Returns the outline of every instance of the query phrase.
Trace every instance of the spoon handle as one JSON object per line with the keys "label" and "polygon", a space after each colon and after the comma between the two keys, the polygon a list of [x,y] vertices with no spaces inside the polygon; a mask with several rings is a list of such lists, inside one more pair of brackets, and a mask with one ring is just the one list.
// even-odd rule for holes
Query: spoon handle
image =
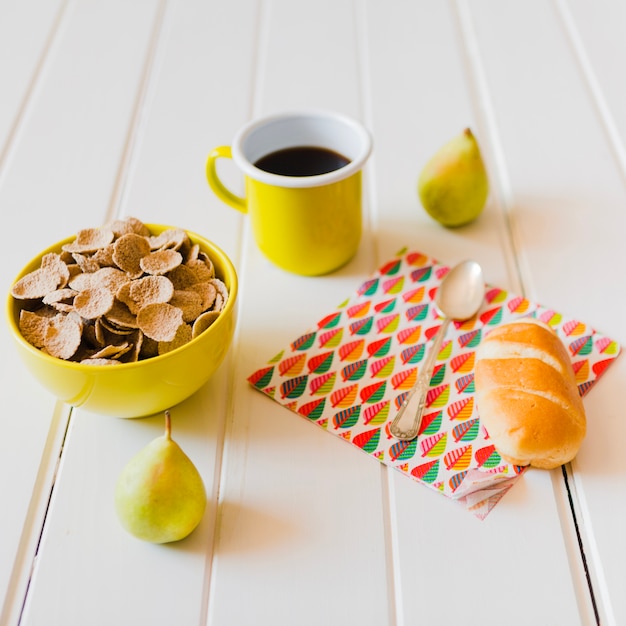
{"label": "spoon handle", "polygon": [[428,352],[426,360],[421,368],[416,382],[404,401],[397,415],[390,426],[390,433],[399,440],[412,440],[417,436],[421,424],[423,412],[436,358],[440,351],[443,340],[451,319],[446,317],[440,327]]}

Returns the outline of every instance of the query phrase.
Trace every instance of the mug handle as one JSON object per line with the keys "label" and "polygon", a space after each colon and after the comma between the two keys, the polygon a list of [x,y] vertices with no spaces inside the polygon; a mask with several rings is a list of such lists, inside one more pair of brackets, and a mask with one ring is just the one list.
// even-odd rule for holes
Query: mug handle
{"label": "mug handle", "polygon": [[232,159],[232,154],[230,146],[221,146],[216,148],[208,155],[206,165],[206,175],[208,183],[215,194],[224,202],[234,208],[244,213],[247,213],[247,205],[245,199],[233,193],[222,183],[217,174],[216,167],[216,162],[218,158],[228,158]]}

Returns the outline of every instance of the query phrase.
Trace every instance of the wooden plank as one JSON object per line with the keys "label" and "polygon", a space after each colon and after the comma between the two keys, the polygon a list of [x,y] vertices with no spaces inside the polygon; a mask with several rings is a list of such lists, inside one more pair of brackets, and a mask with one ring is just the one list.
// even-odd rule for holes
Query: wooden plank
{"label": "wooden plank", "polygon": [[[108,56],[117,72],[97,88],[102,75],[95,70],[108,43],[94,37],[91,48],[82,40],[85,33],[70,27],[77,12],[86,11],[85,27],[97,33],[99,15],[87,6],[73,6],[63,12],[49,45],[42,40],[36,53],[24,56],[20,75],[29,93],[20,93],[24,114],[19,117],[18,132],[12,135],[3,166],[0,190],[0,211],[5,218],[6,229],[17,234],[9,238],[3,253],[2,282],[6,286],[33,254],[83,225],[101,222],[107,209],[109,193],[102,194],[96,183],[101,175],[115,178],[117,161],[124,145],[126,127],[119,124],[119,112],[126,120],[134,101],[135,71],[142,68],[141,29],[134,33],[125,58],[121,50]],[[35,382],[15,359],[5,358],[1,363],[2,386],[0,392],[4,414],[13,416],[2,443],[0,487],[7,500],[3,521],[1,571],[4,604],[2,618],[17,623],[31,572],[33,555],[38,542],[65,429],[67,413],[55,413],[56,400]],[[47,37],[52,25],[44,27],[48,8],[38,13],[32,2],[23,5],[33,23],[33,32]],[[15,36],[28,31],[26,16],[15,14],[15,22],[3,22],[2,27],[15,32]],[[35,83],[25,64],[38,62],[38,56],[46,45],[48,51]],[[3,324],[0,338],[3,355],[15,355],[7,327]],[[111,81],[122,88],[112,97]],[[148,18],[144,33],[149,36],[151,23]],[[101,98],[101,106],[93,106],[92,98]],[[15,48],[25,54],[29,50],[22,44]],[[82,90],[90,83],[94,90]],[[92,214],[84,207],[94,207]]]}
{"label": "wooden plank", "polygon": [[[15,362],[15,354],[6,323],[0,326],[0,351],[5,357],[0,362],[0,399],[7,424],[0,448],[0,488],[6,499],[0,537],[0,622],[14,618],[20,609],[40,531],[40,522],[44,514],[58,456],[58,448],[62,440],[66,416],[55,415],[55,402],[27,378],[20,364]],[[5,242],[0,270],[0,283],[8,289],[18,270],[28,259],[23,249],[25,236],[33,220],[30,214],[15,215],[12,210],[12,197],[6,192],[4,184],[23,124],[45,66],[44,60],[53,40],[63,9],[63,2],[43,2],[34,0],[22,2],[5,2],[0,5],[0,82],[3,88],[0,103],[0,212],[3,216],[6,229],[17,234]]]}
{"label": "wooden plank", "polygon": [[[606,143],[602,150],[591,153],[583,163],[591,166],[586,176],[585,186],[588,203],[595,215],[598,206],[598,223],[604,232],[615,230],[615,235],[609,243],[604,235],[592,238],[588,256],[604,287],[591,301],[603,303],[599,312],[603,319],[598,321],[599,326],[624,344],[623,311],[626,304],[623,290],[611,288],[623,282],[621,269],[624,265],[623,246],[618,236],[624,235],[624,184],[626,173],[626,116],[623,105],[626,94],[615,60],[624,57],[626,49],[621,33],[626,22],[626,5],[602,1],[591,12],[585,3],[573,0],[557,3],[564,26],[578,63],[585,87],[604,132]],[[582,508],[581,518],[587,541],[589,559],[599,600],[604,612],[604,624],[620,624],[626,620],[626,601],[623,596],[623,569],[621,565],[626,559],[626,541],[620,521],[626,516],[626,487],[621,479],[626,473],[626,462],[621,443],[626,440],[626,423],[620,410],[625,396],[623,381],[626,375],[626,366],[622,356],[599,386],[589,397],[586,406],[593,420],[585,447],[574,463],[575,480]],[[609,189],[596,185],[597,169],[606,167],[622,181],[621,186],[612,180]],[[606,245],[611,246],[607,266],[597,252]],[[584,224],[579,224],[581,237],[586,237]]]}
{"label": "wooden plank", "polygon": [[[341,270],[323,278],[305,278],[288,274],[272,266],[254,246],[246,223],[245,246],[241,272],[245,286],[241,301],[239,349],[234,372],[233,415],[226,442],[220,495],[221,517],[209,603],[209,624],[296,623],[301,624],[388,623],[390,610],[385,552],[386,538],[381,468],[377,463],[251,389],[245,378],[352,292],[358,279],[375,268],[369,232],[365,237],[357,257]],[[351,2],[326,0],[312,8],[304,2],[273,1],[262,14],[256,96],[253,107],[255,115],[296,108],[330,108],[361,118],[359,41]]]}
{"label": "wooden plank", "polygon": [[65,3],[60,0],[49,2],[38,0],[28,0],[21,2],[3,2],[0,6],[0,79],[3,86],[0,102],[0,164],[4,159],[10,138],[17,132],[20,120],[26,111],[26,106],[32,92],[35,87],[64,8]]}
{"label": "wooden plank", "polygon": [[[523,265],[523,275],[528,294],[561,312],[576,316],[624,344],[622,312],[626,303],[622,290],[610,288],[622,282],[623,236],[626,231],[624,173],[598,102],[611,102],[611,111],[620,112],[619,93],[606,79],[606,73],[614,61],[611,47],[619,45],[612,25],[600,32],[587,13],[579,14],[578,33],[588,33],[578,44],[587,59],[595,58],[594,66],[603,77],[600,83],[590,82],[573,39],[567,13],[559,3],[548,5],[538,2],[519,4],[478,2],[471,5],[496,116],[510,187],[509,213]],[[619,624],[626,619],[626,606],[621,592],[623,577],[620,567],[626,548],[618,520],[624,516],[624,487],[620,478],[625,468],[621,446],[626,430],[618,410],[624,403],[624,363],[620,359],[585,400],[589,423],[588,436],[573,464],[582,511],[581,520],[602,622]],[[607,25],[623,19],[623,8],[593,7]],[[492,28],[494,16],[499,20],[500,28]],[[531,32],[533,45],[527,46]]]}
{"label": "wooden plank", "polygon": [[[450,264],[471,256],[483,265],[488,283],[510,290],[519,289],[513,247],[502,212],[503,186],[493,128],[501,113],[497,101],[492,111],[487,105],[492,91],[485,93],[481,68],[474,57],[476,44],[482,49],[482,31],[476,43],[464,4],[399,3],[394,12],[373,1],[368,8],[373,128],[376,138],[376,203],[380,232],[379,246],[389,255],[406,244]],[[568,509],[562,507],[562,484],[548,472],[529,472],[503,499],[483,523],[456,505],[390,471],[391,512],[396,544],[394,573],[400,623],[454,623],[466,620],[478,623],[592,623],[593,618],[576,543],[568,524]],[[431,220],[421,209],[416,190],[417,177],[426,160],[448,139],[460,132],[469,125],[480,141],[490,174],[492,193],[484,213],[474,224],[455,230],[446,230]],[[506,26],[503,11],[492,12],[489,29],[501,34],[500,21]],[[533,602],[518,603],[519,589],[510,575],[523,578],[525,591]],[[517,118],[522,109],[511,101],[505,113]],[[543,558],[549,548],[550,560]]]}
{"label": "wooden plank", "polygon": [[[208,511],[196,532],[182,543],[170,546],[156,546],[138,541],[122,529],[113,510],[113,492],[117,477],[128,460],[162,430],[162,415],[139,420],[120,420],[74,411],[43,537],[23,622],[27,624],[51,623],[76,624],[150,623],[155,625],[206,623],[208,589],[211,572],[213,538],[220,513],[217,503],[224,424],[230,410],[231,366],[227,361],[202,391],[172,410],[174,437],[198,467],[204,479],[209,497]],[[104,90],[111,87],[104,78],[118,74],[115,80],[129,83],[123,89],[136,99],[139,84],[145,86],[136,111],[132,105],[110,122],[111,141],[102,143],[108,152],[117,138],[122,140],[111,169],[120,173],[108,181],[107,194],[113,209],[148,221],[174,224],[215,237],[237,262],[241,217],[217,203],[204,181],[203,166],[208,149],[231,138],[223,134],[224,124],[236,128],[248,118],[253,60],[256,2],[248,2],[243,20],[241,4],[169,2],[159,26],[159,3],[128,6],[122,2],[109,3],[97,29],[90,30],[92,11],[78,12],[65,31],[93,38],[94,49],[100,49],[122,21],[126,25],[116,39],[125,63],[119,66],[117,60],[105,65],[89,85]],[[222,66],[215,62],[231,46],[233,35],[242,42],[237,53],[229,51],[229,63]],[[146,78],[143,73],[154,27],[158,38]],[[96,576],[84,575],[96,566]],[[73,140],[84,149],[77,134]]]}

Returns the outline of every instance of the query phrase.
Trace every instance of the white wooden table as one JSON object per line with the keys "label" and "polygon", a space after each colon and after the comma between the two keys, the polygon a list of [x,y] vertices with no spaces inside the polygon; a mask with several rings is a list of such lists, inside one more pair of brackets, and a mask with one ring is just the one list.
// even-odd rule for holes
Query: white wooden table
{"label": "white wooden table", "polygon": [[[0,330],[0,624],[24,626],[346,624],[365,625],[626,624],[626,454],[626,360],[619,358],[585,400],[590,430],[581,451],[567,471],[527,471],[483,522],[442,496],[390,470],[254,391],[245,377],[356,289],[358,284],[405,245],[450,264],[471,256],[483,265],[488,282],[575,315],[621,343],[626,343],[626,84],[624,80],[626,4],[615,0],[367,0],[232,0],[0,0],[0,213],[4,235],[0,269],[4,293],[23,264],[42,248],[82,228],[125,215],[181,226],[215,239],[234,260],[240,280],[237,335],[226,361],[205,388],[176,408],[176,438],[201,470],[211,502],[199,529],[178,545],[156,546],[137,541],[120,528],[112,506],[115,479],[129,458],[162,430],[162,415],[132,421],[103,417],[59,404],[17,363],[5,323]],[[375,148],[365,174],[366,231],[357,257],[337,273],[314,279],[289,275],[271,266],[254,246],[247,219],[221,204],[205,184],[203,166],[209,149],[230,142],[236,130],[254,116],[304,106],[336,110],[359,118],[373,133]],[[423,213],[416,196],[416,177],[430,154],[468,125],[480,140],[492,183],[488,207],[476,223],[446,231]]]}

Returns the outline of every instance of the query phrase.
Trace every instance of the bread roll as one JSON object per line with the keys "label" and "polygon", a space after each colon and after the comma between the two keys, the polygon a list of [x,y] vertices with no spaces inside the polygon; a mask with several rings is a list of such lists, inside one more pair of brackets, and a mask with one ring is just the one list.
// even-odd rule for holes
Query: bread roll
{"label": "bread roll", "polygon": [[576,454],[586,433],[586,417],[569,356],[564,345],[550,327],[532,318],[523,318],[514,322],[497,327],[484,337],[476,355],[475,374],[476,404],[481,420],[497,450],[505,460],[517,465],[531,465],[539,468],[550,469],[570,461]]}

